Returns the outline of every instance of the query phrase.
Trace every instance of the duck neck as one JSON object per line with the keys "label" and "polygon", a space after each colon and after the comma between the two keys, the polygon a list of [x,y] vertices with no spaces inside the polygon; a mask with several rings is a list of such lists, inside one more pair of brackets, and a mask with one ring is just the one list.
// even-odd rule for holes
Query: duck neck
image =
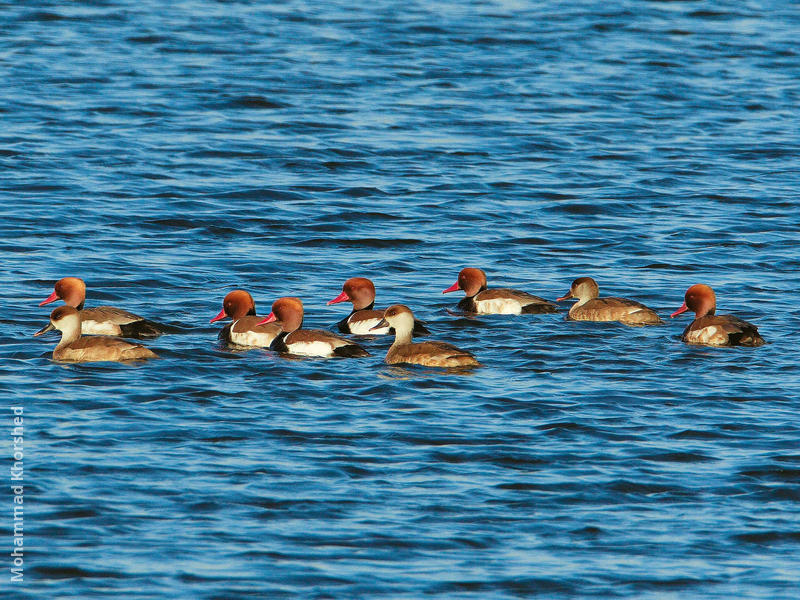
{"label": "duck neck", "polygon": [[486,285],[482,285],[478,286],[474,286],[468,289],[465,289],[465,298],[470,299],[474,299],[479,293],[488,289]]}
{"label": "duck neck", "polygon": [[69,322],[62,324],[61,332],[62,332],[61,340],[57,346],[58,348],[76,341],[81,337],[81,323],[79,319],[71,319]]}
{"label": "duck neck", "polygon": [[81,293],[76,290],[70,290],[63,298],[63,302],[67,305],[75,308],[80,311],[83,310],[85,302],[85,294]]}
{"label": "duck neck", "polygon": [[358,312],[368,310],[373,310],[374,308],[374,300],[373,302],[359,308],[356,308],[354,303],[354,306],[351,312],[348,316],[347,318],[351,317],[352,316]]}
{"label": "duck neck", "polygon": [[583,305],[593,298],[590,294],[585,296],[579,296],[577,302],[572,306],[571,310],[581,306]]}
{"label": "duck neck", "polygon": [[413,322],[412,327],[400,326],[394,326],[395,330],[395,340],[392,346],[411,344],[412,336]]}
{"label": "duck neck", "polygon": [[302,328],[303,323],[303,319],[302,315],[299,319],[293,315],[289,315],[285,320],[281,318],[281,325],[282,331],[288,334],[298,330]]}

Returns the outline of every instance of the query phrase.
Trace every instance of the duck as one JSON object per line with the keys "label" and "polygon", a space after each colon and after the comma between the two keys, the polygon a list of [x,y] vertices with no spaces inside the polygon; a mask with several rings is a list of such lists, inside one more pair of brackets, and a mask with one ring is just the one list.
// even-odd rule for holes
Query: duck
{"label": "duck", "polygon": [[414,316],[412,312],[407,306],[398,304],[389,307],[385,310],[382,321],[375,325],[376,328],[390,326],[395,330],[395,341],[388,350],[385,360],[386,364],[412,364],[433,367],[443,367],[447,368],[460,367],[477,367],[482,366],[473,354],[447,343],[431,341],[412,343],[412,333],[414,325]]}
{"label": "duck", "polygon": [[611,297],[599,298],[599,287],[595,280],[589,277],[580,277],[572,282],[568,293],[556,301],[562,301],[575,298],[579,300],[569,310],[567,319],[578,321],[608,322],[615,321],[631,326],[658,325],[664,323],[654,310],[636,301],[624,298]]}
{"label": "duck", "polygon": [[244,290],[238,289],[230,292],[224,297],[222,310],[209,323],[213,323],[226,318],[233,319],[219,333],[218,338],[229,344],[250,347],[259,347],[268,348],[281,331],[280,324],[276,322],[258,325],[265,318],[256,315],[255,303],[250,293]]}
{"label": "duck", "polygon": [[53,330],[58,330],[62,332],[62,336],[53,353],[53,359],[62,362],[121,362],[157,358],[157,354],[142,345],[125,341],[113,336],[99,336],[81,337],[81,326],[82,312],[72,306],[66,305],[56,308],[50,313],[50,323],[32,335],[39,336]]}
{"label": "duck", "polygon": [[74,307],[81,312],[81,333],[87,335],[108,335],[128,338],[143,339],[149,339],[157,337],[167,330],[164,326],[122,309],[109,306],[100,306],[92,308],[84,308],[86,293],[86,286],[82,279],[75,277],[65,277],[56,282],[54,290],[49,297],[38,304],[43,306],[56,300],[60,299],[68,306]]}
{"label": "duck", "polygon": [[765,344],[764,338],[760,335],[756,326],[733,315],[715,315],[716,305],[716,298],[713,290],[710,286],[703,284],[695,284],[688,288],[685,294],[685,300],[681,307],[669,316],[673,318],[687,311],[692,311],[696,314],[693,322],[686,327],[681,337],[685,343],[712,346],[743,346],[756,347]]}
{"label": "duck", "polygon": [[514,314],[555,313],[558,309],[557,305],[544,299],[526,292],[507,288],[488,289],[486,275],[484,271],[478,268],[468,267],[461,270],[455,283],[441,292],[445,294],[459,290],[465,291],[465,297],[458,302],[458,308],[466,312],[481,314]]}
{"label": "duck", "polygon": [[279,321],[281,330],[271,344],[270,349],[277,352],[301,356],[320,357],[362,357],[369,356],[369,352],[359,345],[355,343],[324,330],[314,329],[302,329],[304,313],[303,304],[299,298],[293,297],[283,297],[274,301],[269,315],[257,324],[262,325]]}
{"label": "duck", "polygon": [[[335,298],[327,302],[327,306],[346,301],[352,302],[354,308],[349,315],[337,323],[338,330],[342,333],[360,335],[384,335],[392,332],[391,327],[374,328],[376,324],[383,319],[384,310],[374,310],[374,305],[376,293],[374,284],[370,279],[362,277],[351,277],[344,282],[341,293]],[[413,332],[413,336],[418,336],[430,334],[430,332],[421,321],[415,320]]]}

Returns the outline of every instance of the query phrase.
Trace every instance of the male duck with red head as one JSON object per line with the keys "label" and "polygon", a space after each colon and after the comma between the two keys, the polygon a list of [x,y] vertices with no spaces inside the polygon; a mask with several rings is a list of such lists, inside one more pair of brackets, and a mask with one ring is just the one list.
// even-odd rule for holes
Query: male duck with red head
{"label": "male duck with red head", "polygon": [[416,343],[412,343],[412,332],[414,324],[414,317],[412,311],[405,305],[393,305],[385,310],[383,320],[375,327],[390,326],[395,330],[395,341],[389,349],[385,359],[386,364],[415,364],[423,366],[453,368],[477,367],[481,365],[472,354],[447,343],[433,341]]}
{"label": "male duck with red head", "polygon": [[52,311],[49,324],[36,332],[33,336],[39,336],[49,331],[56,329],[62,332],[62,336],[53,353],[53,360],[64,362],[103,362],[107,361],[122,362],[154,358],[158,358],[155,353],[141,345],[128,342],[115,337],[105,336],[99,336],[81,337],[81,312],[70,306],[62,306]]}
{"label": "male duck with red head", "polygon": [[692,286],[686,291],[684,304],[670,316],[674,317],[686,311],[691,311],[695,313],[695,319],[684,331],[681,338],[685,343],[715,346],[757,346],[764,345],[765,341],[758,331],[756,326],[732,315],[715,315],[716,305],[715,293],[711,287],[703,284],[697,284]]}
{"label": "male duck with red head", "polygon": [[569,292],[563,297],[556,299],[560,301],[574,298],[578,300],[570,309],[568,315],[568,320],[602,322],[609,322],[616,321],[631,326],[656,325],[664,323],[653,310],[638,302],[630,299],[613,297],[599,298],[599,286],[591,277],[582,277],[573,281]]}
{"label": "male duck with red head", "polygon": [[292,297],[282,297],[273,303],[271,313],[264,319],[260,321],[259,325],[280,321],[281,330],[270,346],[270,350],[301,356],[328,357],[362,357],[370,355],[367,351],[359,345],[323,330],[301,328],[304,314],[302,301],[298,298]]}
{"label": "male duck with red head", "polygon": [[[341,294],[329,301],[327,305],[335,304],[346,301],[352,302],[353,310],[346,318],[336,323],[340,332],[359,335],[383,335],[391,332],[391,328],[386,326],[375,329],[375,325],[383,319],[384,310],[374,310],[374,303],[376,294],[374,284],[370,279],[361,277],[353,277],[344,282]],[[430,333],[422,323],[415,320],[413,332],[414,336],[426,335]]]}
{"label": "male duck with red head", "polygon": [[86,286],[82,279],[74,277],[65,277],[56,282],[53,293],[38,305],[42,306],[48,304],[60,298],[68,306],[75,307],[81,314],[81,333],[88,335],[107,335],[131,338],[155,338],[165,332],[164,326],[119,308],[108,306],[100,306],[92,308],[84,308],[86,293]]}
{"label": "male duck with red head", "polygon": [[281,331],[280,324],[276,322],[259,325],[265,318],[256,315],[255,303],[251,295],[246,290],[234,290],[227,294],[223,301],[223,309],[209,322],[213,323],[226,318],[233,319],[220,332],[218,338],[230,344],[249,347],[268,347]]}
{"label": "male duck with red head", "polygon": [[552,313],[557,312],[557,306],[553,303],[541,298],[522,291],[505,288],[488,289],[486,275],[482,269],[468,267],[461,270],[455,283],[441,293],[447,293],[461,290],[465,291],[465,298],[459,301],[458,308],[466,312],[481,314],[511,314]]}

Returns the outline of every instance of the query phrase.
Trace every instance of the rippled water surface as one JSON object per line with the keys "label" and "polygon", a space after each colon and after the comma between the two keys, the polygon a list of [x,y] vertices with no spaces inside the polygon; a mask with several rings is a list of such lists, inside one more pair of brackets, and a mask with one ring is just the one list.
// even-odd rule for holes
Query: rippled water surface
{"label": "rippled water surface", "polygon": [[[1,520],[4,584],[15,598],[731,598],[796,599],[800,593],[800,370],[797,363],[800,184],[799,5],[780,1],[708,2],[247,2],[5,2],[0,10],[0,129],[3,388],[7,406],[24,406],[24,583],[9,583],[12,519],[8,492]],[[467,375],[383,364],[389,339],[362,340],[373,355],[367,359],[287,360],[264,350],[232,352],[217,343],[218,323],[209,325],[227,290],[250,289],[262,315],[279,295],[299,295],[310,327],[329,327],[347,314],[347,305],[325,306],[355,274],[375,280],[379,307],[403,301],[442,339],[474,351],[485,366]],[[580,275],[597,278],[603,294],[636,298],[668,317],[693,282],[714,286],[720,310],[755,322],[769,344],[756,350],[688,347],[677,338],[689,317],[648,328],[564,322],[564,314],[470,318],[449,313],[460,298],[441,294],[465,265],[483,267],[491,282],[555,299]],[[88,305],[113,304],[186,330],[148,343],[162,358],[145,365],[61,365],[50,360],[55,338],[32,338],[52,308],[36,306],[65,275],[81,276],[89,285]],[[5,457],[11,457],[12,412],[6,408],[2,436]]]}

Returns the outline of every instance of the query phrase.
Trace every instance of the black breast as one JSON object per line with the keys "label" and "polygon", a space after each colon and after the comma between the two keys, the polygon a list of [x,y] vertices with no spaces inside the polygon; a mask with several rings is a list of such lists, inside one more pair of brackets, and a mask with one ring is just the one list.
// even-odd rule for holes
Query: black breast
{"label": "black breast", "polygon": [[285,342],[288,332],[282,332],[274,338],[270,345],[270,350],[277,352],[288,352],[288,347]]}
{"label": "black breast", "polygon": [[477,312],[477,309],[474,297],[465,297],[459,301],[457,305],[458,308],[466,312]]}
{"label": "black breast", "polygon": [[225,342],[231,342],[231,329],[233,325],[233,321],[225,325],[220,331],[218,335],[218,339]]}

